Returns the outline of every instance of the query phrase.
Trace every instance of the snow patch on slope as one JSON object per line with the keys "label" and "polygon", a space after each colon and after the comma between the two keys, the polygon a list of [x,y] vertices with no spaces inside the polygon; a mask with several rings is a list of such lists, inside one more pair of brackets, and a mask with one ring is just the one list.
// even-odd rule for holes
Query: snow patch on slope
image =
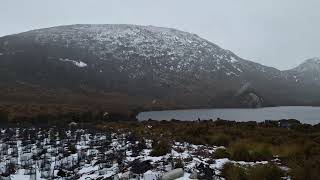
{"label": "snow patch on slope", "polygon": [[[194,34],[174,29],[150,26],[126,25],[112,25],[78,25],[62,26],[31,31],[22,35],[29,36],[33,36],[36,42],[41,44],[56,43],[66,48],[75,47],[87,50],[99,59],[106,59],[111,54],[122,61],[122,63],[126,63],[126,67],[120,71],[127,71],[132,73],[136,71],[143,71],[141,68],[136,66],[143,60],[151,62],[155,67],[163,67],[167,70],[173,72],[190,72],[201,67],[203,72],[213,72],[217,68],[211,68],[217,65],[217,61],[221,61],[222,64],[233,64],[234,69],[230,70],[235,74],[242,71],[240,69],[241,60],[234,55],[230,51],[222,49],[216,45]],[[131,75],[139,77],[138,73]],[[223,67],[218,67],[223,71]]]}
{"label": "snow patch on slope", "polygon": [[238,62],[238,60],[232,56],[231,55],[230,60],[232,63]]}
{"label": "snow patch on slope", "polygon": [[81,68],[84,67],[88,66],[87,65],[87,64],[81,61],[73,60],[67,58],[63,59],[65,58],[59,58],[60,61],[69,62],[70,62],[77,66]]}

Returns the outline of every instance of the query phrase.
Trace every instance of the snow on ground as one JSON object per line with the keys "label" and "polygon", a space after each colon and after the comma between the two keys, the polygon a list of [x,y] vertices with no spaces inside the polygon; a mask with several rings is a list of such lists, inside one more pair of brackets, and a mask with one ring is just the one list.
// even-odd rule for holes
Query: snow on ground
{"label": "snow on ground", "polygon": [[[237,163],[243,165],[249,165],[264,164],[268,163],[267,161],[255,162],[232,161],[226,158],[220,159],[212,159],[210,154],[214,153],[217,149],[222,147],[200,145],[178,142],[174,142],[170,153],[157,157],[151,156],[152,140],[145,139],[143,142],[133,138],[130,133],[126,134],[119,134],[103,132],[97,132],[90,130],[80,130],[42,129],[15,129],[2,129],[0,135],[0,179],[4,179],[9,176],[12,180],[35,179],[63,179],[66,177],[73,179],[124,178],[139,179],[149,180],[158,179],[165,173],[174,169],[174,165],[175,160],[182,160],[184,164],[184,176],[178,179],[188,179],[192,172],[197,171],[208,170],[219,179],[219,174],[223,165],[228,162]],[[140,148],[139,144],[144,144]],[[274,159],[275,163],[278,160]],[[287,167],[281,166],[285,169]]]}

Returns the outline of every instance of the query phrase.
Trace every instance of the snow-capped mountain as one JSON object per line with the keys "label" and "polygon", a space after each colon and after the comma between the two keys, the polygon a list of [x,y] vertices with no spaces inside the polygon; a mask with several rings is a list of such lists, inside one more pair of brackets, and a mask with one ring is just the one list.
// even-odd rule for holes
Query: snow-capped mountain
{"label": "snow-capped mountain", "polygon": [[242,59],[230,51],[221,48],[215,44],[193,34],[174,29],[149,26],[127,25],[69,25],[36,30],[0,38],[0,80],[4,86],[12,86],[16,88],[16,84],[35,88],[38,87],[57,90],[69,90],[82,96],[83,92],[104,95],[99,98],[100,101],[107,101],[112,93],[120,94],[126,97],[135,97],[142,101],[129,104],[131,105],[169,107],[239,106],[240,107],[276,104],[288,104],[299,100],[291,98],[302,92],[301,88],[288,93],[288,88],[294,88],[298,85],[288,80],[291,74],[282,72],[277,69]]}
{"label": "snow-capped mountain", "polygon": [[[242,69],[247,70],[266,72],[272,69],[243,60],[230,51],[223,49],[212,43],[193,34],[173,29],[148,26],[126,25],[71,25],[31,31],[13,36],[20,42],[13,40],[10,41],[11,36],[5,37],[2,46],[2,55],[13,55],[26,51],[17,47],[29,42],[39,47],[48,49],[48,59],[57,60],[67,60],[64,62],[76,62],[93,66],[100,63],[99,61],[110,61],[114,58],[120,64],[116,70],[123,72],[130,71],[130,78],[138,78],[144,75],[143,71],[145,71],[143,65],[149,65],[153,67],[158,67],[165,71],[172,72],[187,72],[200,71],[206,73],[222,72],[226,76],[230,76],[239,77],[243,73]],[[66,54],[55,54],[48,48],[59,48],[72,51],[77,50],[82,51],[75,55],[69,55],[73,52],[66,52]],[[73,60],[66,56],[75,56]],[[154,73],[161,73],[156,70]],[[99,71],[99,67],[95,68]],[[77,65],[77,63],[72,64]]]}
{"label": "snow-capped mountain", "polygon": [[300,83],[313,83],[320,84],[320,58],[318,57],[313,57],[315,58],[308,59],[298,66],[297,67],[287,71],[285,72],[288,73],[289,77],[293,77],[295,82]]}

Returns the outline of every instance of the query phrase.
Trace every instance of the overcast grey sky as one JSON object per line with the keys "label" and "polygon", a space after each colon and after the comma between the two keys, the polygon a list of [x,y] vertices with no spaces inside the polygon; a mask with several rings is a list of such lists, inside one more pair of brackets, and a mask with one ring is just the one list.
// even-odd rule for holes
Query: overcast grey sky
{"label": "overcast grey sky", "polygon": [[276,67],[280,69],[286,69],[291,68],[297,65],[307,58],[320,56],[320,0],[156,0],[35,0],[0,0],[0,19],[1,25],[0,32],[0,36],[21,32],[33,29],[59,25],[91,23],[100,24],[130,24],[151,25],[165,27],[171,27],[190,32],[195,33],[217,44],[223,48],[231,50],[241,57],[270,66]]}

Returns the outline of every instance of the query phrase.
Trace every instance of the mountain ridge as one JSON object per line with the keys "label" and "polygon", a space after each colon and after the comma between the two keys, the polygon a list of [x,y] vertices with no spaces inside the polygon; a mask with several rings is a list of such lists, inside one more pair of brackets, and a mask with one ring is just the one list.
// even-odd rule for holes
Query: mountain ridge
{"label": "mountain ridge", "polygon": [[[54,27],[29,31],[13,35],[4,36],[0,38],[0,79],[4,87],[19,88],[23,86],[22,90],[15,91],[23,94],[24,88],[29,88],[30,85],[44,89],[60,91],[66,90],[71,94],[83,97],[94,94],[102,99],[115,99],[108,95],[115,92],[129,99],[144,99],[140,102],[125,102],[124,98],[120,104],[126,104],[128,109],[137,108],[158,108],[162,109],[175,108],[216,107],[255,107],[275,105],[308,104],[320,99],[317,91],[319,87],[312,84],[317,80],[295,70],[281,71],[275,68],[266,66],[241,58],[232,52],[223,48],[194,34],[170,28],[163,28],[152,26],[126,25],[90,25],[71,25]],[[66,101],[62,92],[58,93],[56,102],[77,102],[77,98]],[[112,102],[108,102],[108,107],[112,106]],[[98,104],[103,104],[100,99]]]}

